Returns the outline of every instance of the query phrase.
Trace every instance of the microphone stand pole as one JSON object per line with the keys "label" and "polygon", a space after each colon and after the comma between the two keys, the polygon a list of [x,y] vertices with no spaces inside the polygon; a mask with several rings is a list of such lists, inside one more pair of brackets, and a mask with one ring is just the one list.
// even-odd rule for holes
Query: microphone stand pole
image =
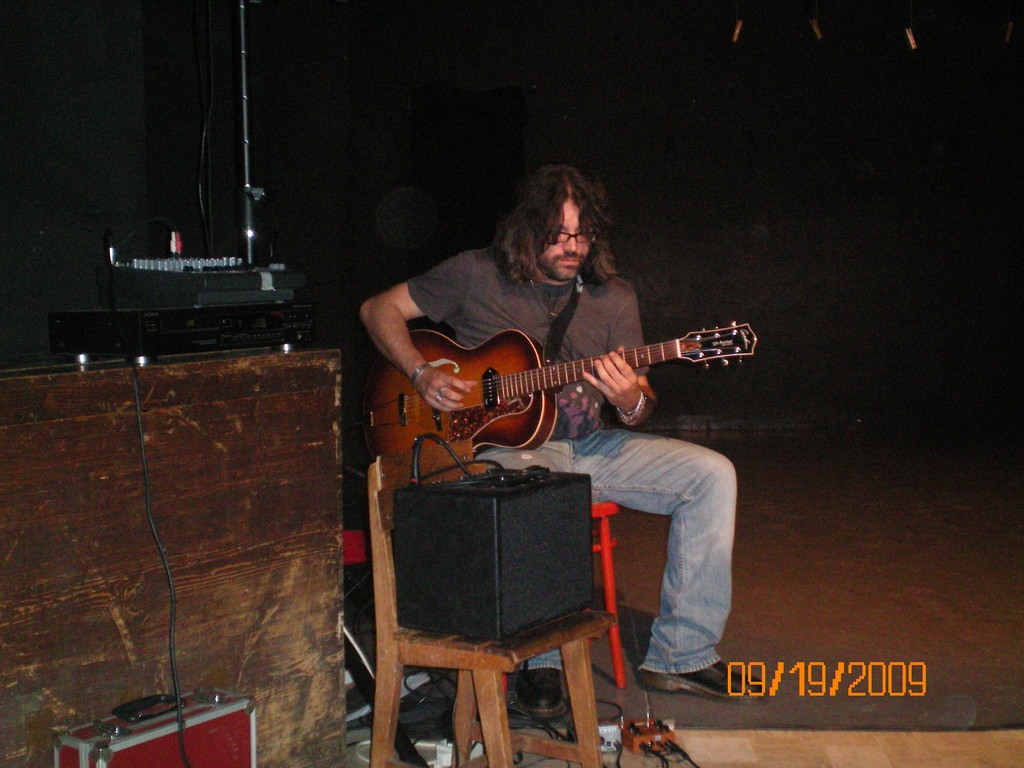
{"label": "microphone stand pole", "polygon": [[246,9],[248,0],[239,0],[238,9],[239,49],[239,73],[241,101],[240,105],[241,113],[243,184],[241,195],[243,222],[243,230],[242,235],[245,246],[245,263],[250,268],[255,267],[254,251],[257,234],[255,224],[255,207],[265,194],[264,188],[253,186],[251,180],[251,149],[249,109],[248,60],[246,22]]}

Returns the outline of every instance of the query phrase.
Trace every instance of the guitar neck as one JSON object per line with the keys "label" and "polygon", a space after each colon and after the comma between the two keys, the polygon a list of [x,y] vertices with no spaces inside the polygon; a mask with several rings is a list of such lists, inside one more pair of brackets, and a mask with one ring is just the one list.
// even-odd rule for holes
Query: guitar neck
{"label": "guitar neck", "polygon": [[[551,391],[582,380],[587,373],[594,374],[599,356],[537,368],[530,367],[541,361],[541,345],[520,330],[503,330],[473,348],[462,347],[435,331],[414,330],[414,344],[432,366],[441,367],[479,388],[472,399],[450,414],[434,409],[414,390],[405,374],[381,355],[371,370],[364,406],[367,444],[374,456],[406,451],[415,436],[427,433],[440,433],[447,442],[471,441],[475,449],[488,445],[531,449],[543,444],[552,433],[558,411],[551,402]],[[670,360],[682,360],[694,364],[729,363],[731,359],[752,355],[758,339],[748,324],[698,330],[677,339],[623,351],[624,361],[635,370]]]}
{"label": "guitar neck", "polygon": [[[527,394],[539,391],[558,388],[582,380],[584,373],[593,374],[596,357],[583,359],[519,372],[499,377],[504,391],[511,396]],[[676,339],[623,351],[622,355],[626,363],[634,369],[684,357],[685,353],[700,348],[700,343],[684,339]]]}

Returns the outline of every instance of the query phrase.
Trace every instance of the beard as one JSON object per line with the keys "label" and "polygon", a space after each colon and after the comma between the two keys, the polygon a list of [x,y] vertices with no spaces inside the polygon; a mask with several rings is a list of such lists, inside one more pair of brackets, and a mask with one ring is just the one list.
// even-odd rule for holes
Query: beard
{"label": "beard", "polygon": [[577,277],[586,259],[586,255],[576,254],[562,254],[556,257],[542,255],[538,261],[538,270],[545,280],[561,283],[572,281]]}

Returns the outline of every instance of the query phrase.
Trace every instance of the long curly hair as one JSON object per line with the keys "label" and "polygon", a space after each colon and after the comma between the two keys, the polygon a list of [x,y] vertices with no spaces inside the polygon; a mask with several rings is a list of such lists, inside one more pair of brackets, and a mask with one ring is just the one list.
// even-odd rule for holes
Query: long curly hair
{"label": "long curly hair", "polygon": [[589,234],[591,240],[589,254],[581,269],[584,282],[601,284],[616,274],[615,261],[610,245],[612,222],[604,186],[597,178],[569,165],[546,165],[526,177],[519,185],[516,206],[498,225],[493,245],[495,256],[500,267],[514,282],[522,283],[538,278],[537,260],[560,229],[563,204],[570,199],[579,207],[581,231]]}

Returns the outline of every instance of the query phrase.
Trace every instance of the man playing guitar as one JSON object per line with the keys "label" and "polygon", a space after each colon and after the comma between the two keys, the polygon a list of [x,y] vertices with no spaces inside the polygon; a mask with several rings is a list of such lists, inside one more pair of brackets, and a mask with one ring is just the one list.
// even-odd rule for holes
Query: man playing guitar
{"label": "man playing guitar", "polygon": [[[550,402],[551,418],[539,413],[537,427],[511,439],[478,440],[479,457],[498,461],[509,469],[541,464],[554,471],[590,474],[595,501],[613,501],[629,508],[672,517],[660,605],[640,674],[644,684],[660,690],[687,693],[724,702],[751,702],[741,681],[730,683],[727,668],[716,652],[731,606],[731,565],[737,481],[732,463],[716,452],[684,441],[605,425],[603,411],[608,403],[622,426],[635,427],[648,419],[657,399],[646,378],[648,358],[627,359],[626,349],[643,345],[636,294],[615,272],[605,191],[600,181],[570,166],[545,166],[523,180],[515,209],[500,224],[491,248],[461,253],[426,272],[365,301],[359,313],[378,349],[417,394],[415,400],[403,398],[403,408],[422,408],[439,424],[487,398],[479,381],[464,378],[457,360],[424,354],[407,328],[408,321],[425,316],[453,327],[458,345],[475,348],[508,328],[547,342],[543,364],[585,359],[586,364],[546,401],[535,401],[539,412]],[[519,705],[540,717],[560,712],[562,702],[558,653],[534,658],[515,684]]]}

